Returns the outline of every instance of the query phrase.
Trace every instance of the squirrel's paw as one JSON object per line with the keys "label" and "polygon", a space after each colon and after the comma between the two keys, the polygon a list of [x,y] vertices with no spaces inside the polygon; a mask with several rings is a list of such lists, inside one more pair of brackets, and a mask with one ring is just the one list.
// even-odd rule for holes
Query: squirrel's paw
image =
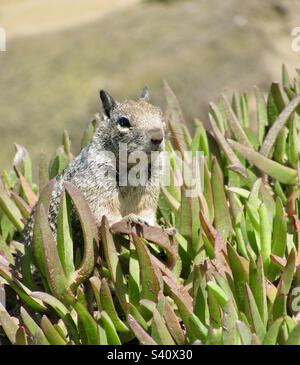
{"label": "squirrel's paw", "polygon": [[149,223],[138,216],[134,214],[130,214],[128,215],[124,217],[123,216],[123,221],[124,220],[130,223],[135,224],[145,225],[149,226]]}

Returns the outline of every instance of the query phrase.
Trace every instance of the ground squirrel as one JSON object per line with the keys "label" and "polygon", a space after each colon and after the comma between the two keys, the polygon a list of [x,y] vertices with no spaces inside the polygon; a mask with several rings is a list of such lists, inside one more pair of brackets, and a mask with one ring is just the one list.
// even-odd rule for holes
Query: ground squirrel
{"label": "ground squirrel", "polygon": [[[137,101],[130,100],[122,102],[115,101],[106,91],[100,90],[100,97],[103,108],[103,115],[100,123],[89,143],[74,160],[72,160],[57,178],[51,199],[48,217],[53,234],[56,234],[57,217],[60,197],[63,189],[63,182],[68,181],[74,184],[85,196],[98,225],[100,224],[103,214],[107,217],[110,224],[125,219],[134,223],[143,223],[156,226],[156,213],[160,189],[159,182],[163,166],[160,152],[165,149],[165,125],[162,112],[160,108],[149,103],[148,87],[144,87],[141,96]],[[143,184],[132,183],[126,173],[133,162],[127,159],[129,155],[133,155],[142,153],[148,158],[146,164],[140,166],[140,174],[145,173],[146,178]],[[33,237],[34,218],[32,213],[23,231],[23,242],[27,248],[31,244]],[[125,166],[125,175],[120,172]],[[124,164],[127,160],[128,164]]]}

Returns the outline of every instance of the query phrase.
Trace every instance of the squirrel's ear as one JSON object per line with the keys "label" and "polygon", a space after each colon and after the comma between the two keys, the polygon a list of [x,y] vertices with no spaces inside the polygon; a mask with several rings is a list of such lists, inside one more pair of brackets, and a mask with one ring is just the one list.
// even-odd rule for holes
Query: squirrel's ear
{"label": "squirrel's ear", "polygon": [[149,90],[147,86],[144,86],[144,87],[141,94],[140,99],[145,101],[149,101]]}
{"label": "squirrel's ear", "polygon": [[116,101],[104,90],[100,90],[100,99],[101,99],[104,111],[107,116],[110,117],[112,109],[115,107],[116,103]]}

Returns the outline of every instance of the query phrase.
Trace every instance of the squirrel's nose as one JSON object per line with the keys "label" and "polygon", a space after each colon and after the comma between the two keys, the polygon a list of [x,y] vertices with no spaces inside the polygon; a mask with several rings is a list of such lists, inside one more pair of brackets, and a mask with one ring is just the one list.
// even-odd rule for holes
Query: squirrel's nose
{"label": "squirrel's nose", "polygon": [[163,133],[160,129],[157,129],[150,131],[150,136],[151,142],[154,147],[157,147],[162,143],[163,139]]}
{"label": "squirrel's nose", "polygon": [[163,139],[164,138],[156,139],[151,138],[151,143],[156,146],[158,146],[162,143]]}

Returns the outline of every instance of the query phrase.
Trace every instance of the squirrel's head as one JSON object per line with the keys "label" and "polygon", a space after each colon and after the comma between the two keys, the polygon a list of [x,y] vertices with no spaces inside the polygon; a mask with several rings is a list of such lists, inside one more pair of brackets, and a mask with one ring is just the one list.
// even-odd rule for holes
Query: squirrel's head
{"label": "squirrel's head", "polygon": [[165,125],[163,118],[163,114],[160,108],[149,103],[149,95],[148,88],[145,86],[140,97],[137,101],[129,100],[123,102],[119,102],[113,99],[106,91],[102,90],[100,92],[100,97],[102,102],[104,115],[107,117],[107,121],[109,124],[109,130],[111,143],[114,145],[116,151],[118,151],[118,147],[120,143],[126,144],[128,153],[136,151],[142,151],[149,154],[153,151],[164,151]]}

